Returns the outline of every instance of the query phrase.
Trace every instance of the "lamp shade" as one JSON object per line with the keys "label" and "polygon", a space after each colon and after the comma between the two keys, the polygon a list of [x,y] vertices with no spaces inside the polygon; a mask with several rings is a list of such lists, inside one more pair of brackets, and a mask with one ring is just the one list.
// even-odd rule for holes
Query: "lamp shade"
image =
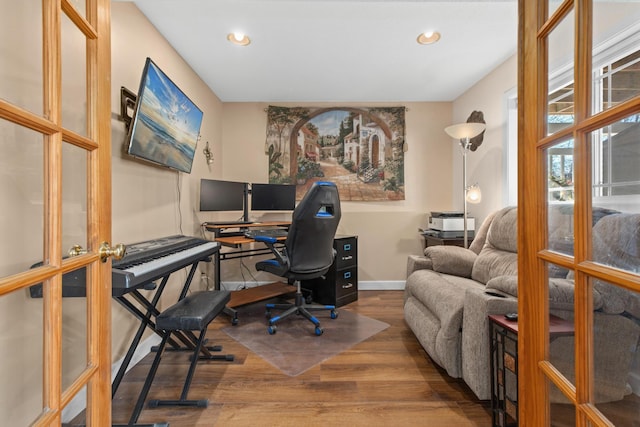
{"label": "lamp shade", "polygon": [[462,123],[460,124],[452,125],[446,128],[445,127],[445,132],[451,137],[459,140],[464,139],[470,139],[478,135],[486,129],[486,125],[482,123]]}

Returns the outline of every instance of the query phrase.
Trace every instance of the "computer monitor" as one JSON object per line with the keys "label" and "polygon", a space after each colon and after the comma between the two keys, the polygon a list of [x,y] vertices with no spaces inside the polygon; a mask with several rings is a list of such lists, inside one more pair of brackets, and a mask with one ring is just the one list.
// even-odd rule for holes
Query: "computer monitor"
{"label": "computer monitor", "polygon": [[245,211],[246,205],[246,199],[248,184],[243,182],[225,181],[219,180],[201,179],[200,186],[200,211]]}
{"label": "computer monitor", "polygon": [[264,211],[287,211],[294,210],[295,206],[296,192],[296,185],[252,183],[251,188],[251,210]]}

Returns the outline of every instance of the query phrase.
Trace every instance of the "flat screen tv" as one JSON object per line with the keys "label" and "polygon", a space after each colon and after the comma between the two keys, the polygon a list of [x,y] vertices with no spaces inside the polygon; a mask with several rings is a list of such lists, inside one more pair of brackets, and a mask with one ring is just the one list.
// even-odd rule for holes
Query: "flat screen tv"
{"label": "flat screen tv", "polygon": [[191,171],[203,116],[202,112],[172,81],[151,59],[147,57],[140,84],[127,141],[127,153],[131,156],[187,173]]}
{"label": "flat screen tv", "polygon": [[295,206],[296,192],[296,186],[283,184],[267,184],[253,183],[251,186],[251,210],[266,211],[285,211],[294,210]]}
{"label": "flat screen tv", "polygon": [[244,211],[245,205],[245,198],[248,184],[243,182],[238,182],[217,180],[201,179],[200,184],[200,211]]}

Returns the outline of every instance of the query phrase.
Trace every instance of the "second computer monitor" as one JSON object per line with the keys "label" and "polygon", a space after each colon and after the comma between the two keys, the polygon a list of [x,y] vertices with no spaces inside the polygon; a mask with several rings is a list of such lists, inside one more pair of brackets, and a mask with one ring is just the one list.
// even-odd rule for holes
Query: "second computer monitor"
{"label": "second computer monitor", "polygon": [[247,188],[248,183],[217,180],[201,179],[200,194],[200,211],[243,211],[245,207]]}
{"label": "second computer monitor", "polygon": [[287,211],[294,210],[296,200],[296,186],[283,184],[269,184],[253,183],[251,186],[251,210],[262,211]]}

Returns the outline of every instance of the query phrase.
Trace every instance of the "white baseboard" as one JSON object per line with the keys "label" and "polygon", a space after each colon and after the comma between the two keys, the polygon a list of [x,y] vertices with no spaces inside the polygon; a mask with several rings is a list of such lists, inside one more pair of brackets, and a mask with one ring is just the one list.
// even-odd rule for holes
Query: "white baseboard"
{"label": "white baseboard", "polygon": [[[397,281],[358,281],[358,290],[404,290],[406,280],[399,280]],[[254,282],[250,283],[238,282],[221,282],[221,289],[232,290],[236,290],[244,288],[245,286],[249,288],[267,284],[273,282]]]}
{"label": "white baseboard", "polygon": [[[72,421],[74,418],[86,408],[86,388],[83,388],[62,411],[62,421],[63,423]],[[131,369],[150,352],[152,347],[160,344],[161,339],[158,335],[154,334],[139,344],[131,360],[127,369],[127,373]],[[112,380],[114,378],[123,362],[124,357],[112,364],[111,373]]]}
{"label": "white baseboard", "polygon": [[[274,283],[274,281],[263,281],[257,282],[253,281],[249,282],[235,281],[222,281],[219,287],[223,290],[228,290],[232,291],[237,290],[241,290],[247,288],[251,288],[263,285]],[[284,280],[283,283],[287,283]]]}
{"label": "white baseboard", "polygon": [[397,281],[358,281],[358,289],[361,290],[404,290],[405,286],[405,280],[401,280]]}

